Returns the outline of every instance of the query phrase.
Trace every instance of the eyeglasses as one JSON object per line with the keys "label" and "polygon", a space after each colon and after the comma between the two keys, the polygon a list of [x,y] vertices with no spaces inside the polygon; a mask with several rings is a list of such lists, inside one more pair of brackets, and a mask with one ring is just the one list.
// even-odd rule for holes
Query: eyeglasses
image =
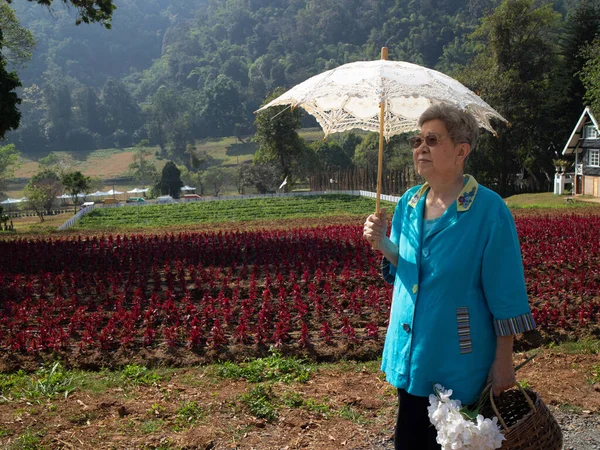
{"label": "eyeglasses", "polygon": [[433,147],[439,144],[441,140],[446,138],[449,136],[439,136],[435,134],[430,134],[425,137],[419,136],[410,136],[409,141],[410,146],[414,149],[418,148],[425,142],[428,147]]}

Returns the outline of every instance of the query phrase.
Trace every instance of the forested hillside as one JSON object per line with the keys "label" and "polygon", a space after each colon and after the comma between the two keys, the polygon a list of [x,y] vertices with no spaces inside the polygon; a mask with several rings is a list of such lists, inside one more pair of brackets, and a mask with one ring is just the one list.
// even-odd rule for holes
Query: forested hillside
{"label": "forested hillside", "polygon": [[[448,70],[454,64],[467,62],[465,35],[474,30],[480,16],[498,4],[498,0],[465,1],[461,0],[422,1],[386,0],[117,0],[111,30],[96,24],[73,27],[74,12],[57,3],[52,10],[23,2],[13,4],[22,26],[31,30],[37,42],[33,59],[20,74],[24,86],[21,129],[9,136],[25,154],[46,153],[50,150],[87,150],[91,147],[127,146],[147,136],[167,147],[169,139],[164,133],[177,134],[180,141],[209,136],[247,134],[252,128],[252,113],[275,86],[289,87],[317,73],[351,61],[377,58],[382,45],[389,46],[391,59],[408,61]],[[557,7],[564,12],[562,1]]]}
{"label": "forested hillside", "polygon": [[[473,165],[517,164],[527,171],[541,152],[546,156],[542,166],[550,164],[550,138],[558,150],[580,113],[585,92],[575,75],[585,62],[577,54],[586,42],[581,36],[598,29],[597,16],[578,30],[576,16],[594,7],[591,0],[556,0],[550,3],[516,0],[493,20],[486,20],[500,10],[501,0],[115,0],[111,30],[96,24],[73,26],[75,12],[56,2],[51,11],[27,2],[11,3],[22,26],[32,31],[37,42],[31,62],[18,72],[23,84],[20,128],[6,135],[24,155],[41,155],[57,150],[86,151],[97,148],[129,147],[145,139],[161,148],[163,155],[182,162],[197,139],[219,136],[245,136],[255,132],[253,112],[276,87],[287,88],[325,70],[351,61],[377,59],[382,46],[389,47],[390,59],[414,62],[449,73],[477,91],[513,123],[526,119],[529,127],[541,120],[552,135],[532,143],[522,133],[500,144],[524,148],[522,156],[515,147],[507,160],[499,162],[483,154]],[[302,120],[306,126],[316,123],[306,115]],[[498,28],[507,30],[506,36],[494,36]],[[527,49],[528,53],[511,51],[510,46]],[[511,90],[516,84],[525,88]]]}

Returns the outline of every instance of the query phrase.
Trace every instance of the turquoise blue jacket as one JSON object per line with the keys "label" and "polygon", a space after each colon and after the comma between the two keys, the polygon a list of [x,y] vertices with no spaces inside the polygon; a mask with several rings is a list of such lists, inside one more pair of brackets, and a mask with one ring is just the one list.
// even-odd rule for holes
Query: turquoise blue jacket
{"label": "turquoise blue jacket", "polygon": [[453,396],[466,404],[474,402],[482,390],[495,355],[496,337],[520,333],[536,327],[529,308],[519,243],[513,217],[503,201],[496,193],[478,184],[474,178],[466,175],[464,190],[435,224],[427,237],[422,238],[425,199],[429,188],[427,184],[409,189],[398,203],[392,221],[390,238],[399,248],[397,268],[384,261],[383,268],[384,279],[394,284],[392,308],[383,352],[382,369],[391,384],[416,396],[428,396],[436,382],[453,391]]}

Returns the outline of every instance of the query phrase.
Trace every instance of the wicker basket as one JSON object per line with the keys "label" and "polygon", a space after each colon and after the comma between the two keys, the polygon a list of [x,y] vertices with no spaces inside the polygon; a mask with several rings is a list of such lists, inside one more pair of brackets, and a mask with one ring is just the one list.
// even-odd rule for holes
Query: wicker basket
{"label": "wicker basket", "polygon": [[561,450],[563,445],[563,438],[561,429],[549,410],[538,394],[532,390],[524,389],[517,383],[518,390],[512,390],[506,391],[496,398],[490,394],[490,401],[481,413],[486,417],[497,416],[504,429],[506,441],[504,441],[501,450]]}

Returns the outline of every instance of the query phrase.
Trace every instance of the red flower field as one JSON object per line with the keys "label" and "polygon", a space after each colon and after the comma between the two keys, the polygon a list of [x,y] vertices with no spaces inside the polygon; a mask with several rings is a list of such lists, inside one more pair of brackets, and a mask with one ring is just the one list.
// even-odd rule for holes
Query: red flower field
{"label": "red flower field", "polygon": [[[380,278],[380,256],[361,238],[362,226],[338,225],[314,228],[297,228],[289,230],[230,231],[152,235],[117,235],[0,241],[0,343],[5,368],[15,368],[40,355],[58,354],[73,365],[113,365],[133,356],[147,359],[157,352],[175,364],[197,360],[236,359],[265,353],[271,345],[286,353],[297,353],[321,359],[336,359],[343,355],[359,358],[375,358],[382,348],[391,300],[391,289]],[[600,314],[600,216],[524,217],[516,218],[532,310],[543,338],[558,339],[566,335],[598,334]]]}

